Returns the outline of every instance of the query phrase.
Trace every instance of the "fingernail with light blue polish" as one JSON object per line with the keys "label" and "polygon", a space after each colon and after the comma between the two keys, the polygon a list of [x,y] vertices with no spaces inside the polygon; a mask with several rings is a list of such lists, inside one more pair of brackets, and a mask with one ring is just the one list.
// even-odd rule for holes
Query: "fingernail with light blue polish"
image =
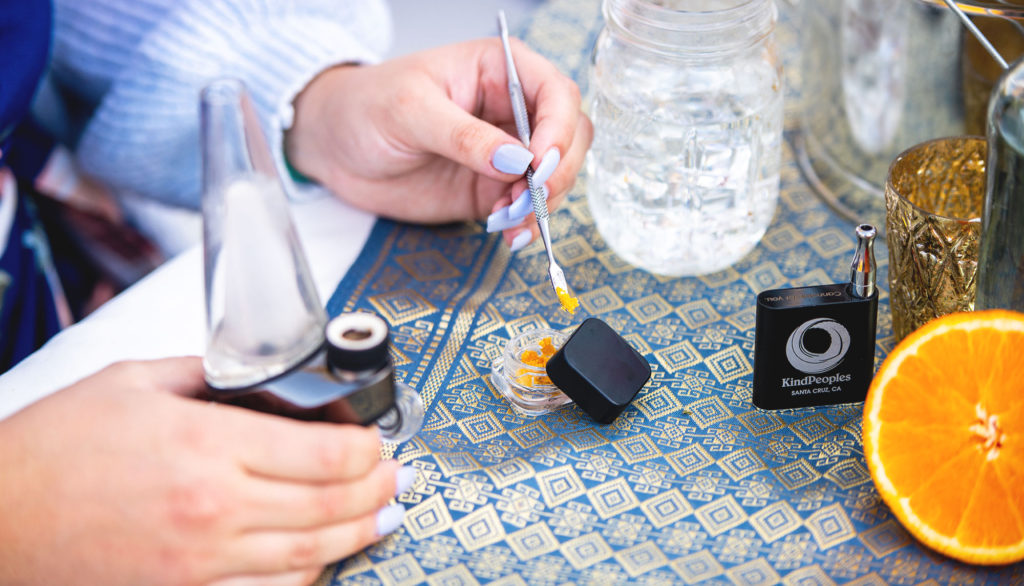
{"label": "fingernail with light blue polish", "polygon": [[532,239],[532,235],[529,230],[525,230],[518,234],[512,241],[510,245],[510,251],[515,252],[523,248],[529,244]]}
{"label": "fingernail with light blue polish", "polygon": [[509,206],[504,206],[491,214],[487,219],[487,226],[486,230],[490,233],[502,231],[516,226],[520,223],[522,219],[516,219],[510,218],[509,211]]}
{"label": "fingernail with light blue polish", "polygon": [[511,205],[508,208],[508,216],[510,219],[520,221],[532,212],[532,202],[529,189],[524,189]]}
{"label": "fingernail with light blue polish", "polygon": [[397,472],[396,479],[396,487],[395,496],[401,495],[409,490],[413,485],[417,477],[417,470],[414,466],[402,466]]}
{"label": "fingernail with light blue polish", "polygon": [[553,147],[545,153],[540,163],[536,168],[534,174],[534,182],[543,184],[552,175],[560,161],[560,153],[558,147]]}
{"label": "fingernail with light blue polish", "polygon": [[379,510],[376,517],[376,527],[378,536],[384,536],[393,532],[401,526],[404,518],[405,509],[403,505],[397,504],[387,506]]}
{"label": "fingernail with light blue polish", "polygon": [[492,158],[492,164],[498,171],[515,175],[520,175],[524,173],[529,165],[533,158],[533,154],[523,146],[515,144],[504,144],[497,148]]}

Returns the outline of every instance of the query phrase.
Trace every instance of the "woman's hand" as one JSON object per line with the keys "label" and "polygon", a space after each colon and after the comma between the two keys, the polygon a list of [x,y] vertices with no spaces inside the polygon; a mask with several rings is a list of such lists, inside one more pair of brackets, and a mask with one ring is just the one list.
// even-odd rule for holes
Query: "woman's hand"
{"label": "woman's hand", "polygon": [[592,139],[592,125],[580,109],[580,95],[576,84],[557,70],[554,65],[513,38],[513,52],[531,118],[532,136],[528,153],[516,135],[501,42],[496,38],[450,45],[370,66],[339,66],[320,73],[295,100],[296,120],[286,136],[286,152],[292,164],[354,205],[394,219],[431,223],[488,218],[489,231],[504,230],[508,241],[522,247],[531,240],[537,228],[526,219],[532,211],[523,174],[531,162],[550,193],[549,208],[557,207],[574,183]]}
{"label": "woman's hand", "polygon": [[233,584],[242,579],[255,584],[307,584],[315,580],[325,565],[359,551],[401,525],[403,506],[385,504],[412,484],[416,472],[393,461],[379,461],[379,433],[373,428],[300,422],[182,396],[206,389],[198,357],[116,364],[21,411],[0,425],[0,584]]}

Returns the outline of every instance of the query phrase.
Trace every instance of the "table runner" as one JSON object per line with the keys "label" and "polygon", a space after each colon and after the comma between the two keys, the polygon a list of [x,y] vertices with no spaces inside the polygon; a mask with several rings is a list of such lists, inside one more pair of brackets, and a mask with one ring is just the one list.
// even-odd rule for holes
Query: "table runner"
{"label": "table runner", "polygon": [[[902,529],[873,488],[860,445],[862,404],[777,411],[758,410],[751,403],[755,294],[766,289],[845,281],[855,244],[853,228],[822,203],[799,172],[793,150],[796,99],[789,100],[779,206],[768,232],[755,250],[726,271],[695,278],[657,277],[624,263],[605,246],[590,217],[582,179],[550,221],[555,253],[581,303],[583,318],[562,312],[547,280],[547,258],[539,241],[515,254],[477,223],[431,228],[379,220],[361,254],[327,304],[330,315],[359,309],[377,312],[392,325],[393,355],[399,376],[420,393],[427,408],[424,429],[407,443],[385,450],[420,470],[414,489],[398,499],[408,508],[402,529],[365,551],[328,569],[323,583],[390,584],[507,584],[624,583],[814,584],[1005,583],[1024,581],[1024,564],[992,569],[961,564],[927,550]],[[536,419],[517,415],[491,382],[490,367],[508,339],[527,328],[570,328],[587,316],[600,317],[626,338],[652,365],[652,377],[627,410],[610,425],[594,424],[574,404]],[[557,0],[539,7],[523,39],[584,86],[589,49],[600,27],[599,1]],[[880,293],[876,365],[893,346],[886,282],[885,243],[878,243]],[[794,28],[784,11],[777,36],[784,53],[790,95],[797,90]]]}

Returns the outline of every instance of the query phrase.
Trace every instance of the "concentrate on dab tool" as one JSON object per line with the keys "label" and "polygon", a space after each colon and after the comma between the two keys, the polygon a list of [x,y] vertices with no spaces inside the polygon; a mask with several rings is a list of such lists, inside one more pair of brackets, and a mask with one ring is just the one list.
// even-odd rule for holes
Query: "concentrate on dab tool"
{"label": "concentrate on dab tool", "polygon": [[[549,277],[561,307],[570,314],[574,314],[580,302],[571,295],[563,271],[557,263],[553,253],[548,222],[548,208],[542,185],[536,185],[533,179],[534,170],[531,166],[526,172],[526,177],[536,218],[549,262]],[[498,20],[501,40],[505,51],[508,86],[517,132],[522,143],[528,148],[530,143],[530,128],[523,90],[518,77],[513,59],[509,40],[507,22],[503,11],[498,11]]]}

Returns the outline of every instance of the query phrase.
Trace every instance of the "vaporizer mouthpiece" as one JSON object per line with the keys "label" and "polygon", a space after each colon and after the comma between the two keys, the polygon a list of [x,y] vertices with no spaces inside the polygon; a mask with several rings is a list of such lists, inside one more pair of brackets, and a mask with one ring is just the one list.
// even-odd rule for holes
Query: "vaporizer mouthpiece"
{"label": "vaporizer mouthpiece", "polygon": [[856,227],[856,234],[858,239],[857,248],[854,255],[851,267],[851,284],[852,294],[857,297],[864,298],[871,297],[875,290],[876,284],[876,267],[873,247],[876,230],[874,226],[867,224],[862,224]]}
{"label": "vaporizer mouthpiece", "polygon": [[389,331],[387,323],[377,315],[360,312],[343,313],[332,319],[326,327],[327,351],[328,361],[332,369],[354,372],[380,369],[388,363]]}

